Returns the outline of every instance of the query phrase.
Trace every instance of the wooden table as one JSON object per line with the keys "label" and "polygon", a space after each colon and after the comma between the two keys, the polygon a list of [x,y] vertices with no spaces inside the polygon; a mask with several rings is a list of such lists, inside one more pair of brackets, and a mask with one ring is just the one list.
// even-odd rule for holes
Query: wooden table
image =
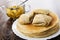
{"label": "wooden table", "polygon": [[[5,14],[0,13],[0,40],[26,40],[21,38],[20,38],[14,34],[11,28],[12,28],[12,23],[13,23],[12,19],[6,19],[9,17],[2,16]],[[52,39],[56,40],[60,40],[60,35],[54,38],[48,40],[54,40]]]}

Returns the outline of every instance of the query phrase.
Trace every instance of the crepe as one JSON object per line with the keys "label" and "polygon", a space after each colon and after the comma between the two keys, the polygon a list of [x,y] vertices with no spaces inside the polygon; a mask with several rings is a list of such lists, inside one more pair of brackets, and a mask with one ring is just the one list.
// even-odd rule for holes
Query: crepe
{"label": "crepe", "polygon": [[50,16],[41,14],[37,14],[34,18],[32,24],[36,26],[48,26],[52,20],[52,18]]}
{"label": "crepe", "polygon": [[[59,30],[59,24],[58,26],[59,19],[57,15],[55,13],[49,12],[49,14],[45,14],[43,15],[48,15],[53,18],[49,21],[51,23],[46,22],[50,25],[46,26],[36,26],[32,24],[28,24],[24,25],[26,24],[21,24],[20,19],[18,19],[17,24],[17,30],[27,36],[32,37],[38,37],[36,38],[41,37],[46,37],[52,34],[53,34]],[[34,11],[31,12],[34,14]],[[45,9],[45,11],[46,11],[46,10]],[[44,11],[43,10],[43,12],[44,12]],[[35,17],[35,16],[34,15],[34,17]],[[26,18],[26,20],[27,20],[27,19]],[[34,20],[34,19],[33,18],[33,20]],[[31,23],[32,23],[32,22],[31,21]]]}
{"label": "crepe", "polygon": [[34,14],[22,14],[19,19],[19,22],[22,24],[30,24],[31,23],[31,19],[33,15]]}
{"label": "crepe", "polygon": [[[23,33],[25,36],[28,36],[28,37],[33,37],[33,38],[41,38],[41,37],[47,37],[55,33],[58,32],[59,29],[59,25],[54,26],[53,28],[46,30],[45,29],[47,29],[47,28],[42,28],[41,26],[39,31],[39,29],[38,30],[37,29],[34,30],[34,29],[31,28],[30,30],[29,29],[26,29],[24,30],[24,28],[20,28],[20,26],[22,27],[22,25],[19,26],[19,23],[17,27],[17,29],[20,32]],[[29,27],[31,27],[29,26]],[[24,26],[23,26],[24,27]],[[41,28],[42,28],[42,29]],[[36,30],[37,30],[37,31]],[[44,31],[43,31],[44,30]]]}

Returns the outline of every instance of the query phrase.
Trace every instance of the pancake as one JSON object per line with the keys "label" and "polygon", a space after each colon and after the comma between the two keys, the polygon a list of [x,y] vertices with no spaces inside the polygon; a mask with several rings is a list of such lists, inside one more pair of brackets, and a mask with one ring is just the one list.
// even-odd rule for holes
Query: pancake
{"label": "pancake", "polygon": [[20,30],[22,29],[18,26],[17,25],[17,30],[22,33],[26,36],[37,38],[41,37],[39,38],[43,37],[47,37],[57,32],[58,32],[59,28],[59,25],[58,25],[54,26],[54,27],[50,29],[39,33],[40,32],[32,33],[33,32],[27,33],[23,32],[23,30]]}
{"label": "pancake", "polygon": [[[25,35],[29,36],[30,37],[46,37],[52,34],[53,34],[59,30],[59,24],[58,26],[59,19],[57,15],[55,13],[49,12],[49,14],[46,14],[52,17],[52,20],[48,27],[46,26],[41,27],[43,26],[37,26],[37,27],[31,24],[26,25],[22,25],[19,21],[19,20],[18,18],[17,25],[17,30]],[[34,13],[34,12],[35,11],[31,12]]]}

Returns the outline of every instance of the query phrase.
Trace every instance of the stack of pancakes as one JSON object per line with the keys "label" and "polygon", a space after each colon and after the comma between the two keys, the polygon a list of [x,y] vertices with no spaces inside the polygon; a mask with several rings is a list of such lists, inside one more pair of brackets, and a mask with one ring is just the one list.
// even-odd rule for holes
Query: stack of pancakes
{"label": "stack of pancakes", "polygon": [[[42,12],[43,13],[46,11],[50,14],[47,14],[52,17],[52,19],[51,23],[47,26],[39,26],[35,27],[37,26],[30,24],[21,24],[20,22],[20,18],[18,19],[17,24],[17,30],[27,36],[32,37],[38,37],[36,38],[42,37],[46,37],[51,35],[55,33],[59,30],[59,23],[58,25],[59,20],[58,16],[56,14],[49,11],[45,10],[37,9],[39,10],[35,10],[30,13],[32,13],[36,12],[37,13],[41,12],[40,13]],[[27,20],[27,19],[26,18],[26,20]]]}

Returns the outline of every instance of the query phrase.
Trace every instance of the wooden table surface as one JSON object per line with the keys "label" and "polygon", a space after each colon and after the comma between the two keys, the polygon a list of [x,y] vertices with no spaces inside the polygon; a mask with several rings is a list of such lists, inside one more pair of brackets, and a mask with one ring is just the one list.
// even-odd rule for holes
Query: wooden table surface
{"label": "wooden table surface", "polygon": [[[0,13],[0,40],[25,40],[25,39],[20,38],[14,34],[11,28],[12,28],[12,23],[13,23],[12,19],[6,19],[9,17],[5,17],[4,14]],[[60,40],[60,35],[54,38],[48,40],[54,40],[52,39],[56,40]]]}

